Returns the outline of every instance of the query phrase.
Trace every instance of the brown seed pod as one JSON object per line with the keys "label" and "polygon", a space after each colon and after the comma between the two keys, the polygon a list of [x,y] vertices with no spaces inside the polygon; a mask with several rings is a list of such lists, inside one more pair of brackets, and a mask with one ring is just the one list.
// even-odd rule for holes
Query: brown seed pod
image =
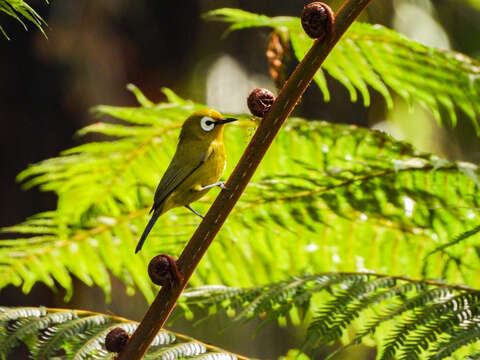
{"label": "brown seed pod", "polygon": [[330,7],[326,4],[321,2],[312,2],[304,7],[301,17],[301,22],[304,30],[308,36],[314,39],[323,39],[327,36],[331,36],[333,34],[334,28],[335,17],[333,12]]}
{"label": "brown seed pod", "polygon": [[130,337],[128,333],[123,329],[119,327],[116,327],[109,332],[106,336],[105,341],[105,348],[110,352],[120,353],[125,347]]}
{"label": "brown seed pod", "polygon": [[164,286],[171,286],[175,281],[179,281],[183,280],[183,276],[179,270],[176,263],[176,259],[175,259],[169,255],[163,254],[154,257],[150,262],[148,268],[148,273],[153,283],[157,285]]}
{"label": "brown seed pod", "polygon": [[256,88],[251,91],[248,96],[247,100],[247,104],[249,109],[254,116],[264,117],[270,109],[272,105],[275,100],[275,95],[270,91],[266,89],[260,88]]}

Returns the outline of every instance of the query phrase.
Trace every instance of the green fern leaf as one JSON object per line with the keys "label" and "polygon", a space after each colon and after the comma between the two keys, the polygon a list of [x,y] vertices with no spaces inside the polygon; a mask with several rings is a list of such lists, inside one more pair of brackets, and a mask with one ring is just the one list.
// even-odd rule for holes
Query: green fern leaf
{"label": "green fern leaf", "polygon": [[[370,302],[365,303],[363,300],[373,293],[382,288],[393,288],[397,280],[393,278],[388,277],[376,279],[372,281],[364,281],[369,278],[367,276],[365,279],[357,278],[355,282],[348,284],[347,288],[338,292],[333,300],[324,306],[310,325],[310,337],[309,342],[313,341],[312,333],[315,333],[315,338],[322,338],[323,342],[328,342],[336,340],[341,337],[343,330],[354,318],[358,317],[360,311],[373,304]],[[356,301],[361,306],[354,306]]]}
{"label": "green fern leaf", "polygon": [[[46,25],[46,23],[34,9],[28,5],[25,1],[21,0],[0,0],[0,12],[7,14],[15,19],[27,30],[27,26],[22,19],[22,17],[36,26],[42,33],[46,38],[46,35],[43,29],[43,25]],[[3,27],[0,24],[0,32],[4,35],[6,39],[10,40]]]}
{"label": "green fern leaf", "polygon": [[[479,65],[475,60],[459,53],[431,48],[412,41],[397,33],[382,26],[359,23],[354,23],[333,50],[315,77],[326,101],[330,98],[324,74],[324,70],[348,89],[352,102],[357,102],[360,92],[365,106],[370,106],[370,96],[369,87],[379,92],[384,98],[389,108],[393,106],[390,88],[409,103],[417,102],[432,113],[438,122],[445,121],[455,125],[457,121],[456,109],[463,111],[470,119],[478,134],[480,134],[478,123],[478,110],[476,106],[480,100]],[[206,19],[230,23],[229,31],[252,27],[284,27],[288,30],[295,55],[300,61],[314,42],[304,32],[298,18],[286,17],[269,17],[234,9],[225,8],[211,11],[203,15]],[[447,82],[449,87],[443,86]]]}
{"label": "green fern leaf", "polygon": [[[237,206],[192,279],[193,285],[218,284],[241,286],[277,282],[292,274],[315,273],[332,270],[340,271],[377,270],[388,273],[403,272],[411,276],[442,277],[449,281],[479,286],[477,254],[464,248],[474,246],[480,234],[473,232],[452,243],[465,230],[478,228],[478,166],[465,163],[452,163],[431,155],[418,153],[408,144],[397,141],[382,133],[360,128],[291,118],[281,133]],[[156,186],[175,148],[179,126],[192,110],[202,107],[165,90],[171,102],[154,104],[145,99],[137,89],[130,86],[145,106],[136,108],[101,107],[95,110],[109,116],[117,116],[126,123],[114,125],[99,123],[87,129],[105,135],[119,135],[114,141],[88,143],[66,151],[62,156],[31,166],[18,177],[27,186],[39,186],[42,190],[55,192],[60,199],[56,211],[39,214],[18,225],[4,228],[3,232],[15,233],[17,238],[0,242],[0,288],[10,284],[21,286],[26,293],[39,280],[52,287],[57,282],[67,290],[67,299],[72,293],[72,274],[87,284],[100,286],[108,296],[110,292],[109,270],[127,285],[128,294],[137,286],[150,302],[156,292],[145,272],[150,256],[164,251],[176,256],[198,223],[198,219],[183,209],[172,210],[160,218],[143,251],[134,257],[133,249],[146,222]],[[246,120],[228,128],[225,135],[228,154],[227,174],[242,154],[254,124]],[[215,195],[210,195],[196,205],[203,212]],[[445,244],[451,244],[441,252],[434,250]]]}

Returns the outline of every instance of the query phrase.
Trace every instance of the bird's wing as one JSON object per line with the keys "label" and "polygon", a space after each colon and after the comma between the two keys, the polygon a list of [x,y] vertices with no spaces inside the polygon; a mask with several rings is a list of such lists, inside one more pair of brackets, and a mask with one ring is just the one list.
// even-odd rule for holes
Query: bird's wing
{"label": "bird's wing", "polygon": [[165,199],[174,191],[191,175],[203,164],[209,155],[209,152],[186,153],[177,151],[175,155],[157,187],[154,200],[154,204],[151,211],[153,211],[160,206]]}

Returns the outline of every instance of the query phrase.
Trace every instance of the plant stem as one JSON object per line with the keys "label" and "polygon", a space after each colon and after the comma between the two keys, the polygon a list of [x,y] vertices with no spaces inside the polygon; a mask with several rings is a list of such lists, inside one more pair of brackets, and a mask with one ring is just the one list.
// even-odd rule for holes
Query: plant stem
{"label": "plant stem", "polygon": [[222,190],[214,202],[182,253],[178,261],[178,267],[184,275],[184,280],[174,284],[170,287],[166,286],[162,288],[146,313],[142,321],[128,343],[123,352],[119,355],[118,360],[136,360],[141,359],[147,350],[153,339],[164,324],[175,305],[177,300],[195,269],[241,195],[277,134],[281,127],[292,111],[323,62],[340,38],[371,0],[347,0],[335,16],[335,30],[331,36],[326,38],[322,41],[315,41],[312,47],[297,67],[283,87],[267,115],[260,124],[243,155],[229,179],[226,186],[229,190]]}

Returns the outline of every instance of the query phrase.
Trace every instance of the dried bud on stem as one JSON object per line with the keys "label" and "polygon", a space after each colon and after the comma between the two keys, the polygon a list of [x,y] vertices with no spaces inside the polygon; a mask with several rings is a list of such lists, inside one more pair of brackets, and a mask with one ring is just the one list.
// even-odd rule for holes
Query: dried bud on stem
{"label": "dried bud on stem", "polygon": [[284,84],[288,76],[291,71],[287,70],[287,67],[292,67],[291,51],[290,46],[289,32],[282,28],[278,28],[273,30],[269,37],[267,45],[266,55],[268,62],[269,73],[274,81],[277,88],[280,89]]}
{"label": "dried bud on stem", "polygon": [[120,353],[125,347],[130,337],[126,331],[122,328],[116,327],[110,331],[107,335],[105,339],[105,348],[110,352]]}
{"label": "dried bud on stem", "polygon": [[263,118],[270,109],[272,105],[275,100],[275,95],[270,91],[266,89],[260,88],[256,88],[249,93],[247,100],[247,104],[252,114]]}
{"label": "dried bud on stem", "polygon": [[304,7],[301,17],[301,22],[304,30],[308,36],[314,39],[323,39],[327,36],[332,36],[334,29],[335,16],[331,8],[327,4],[320,2],[312,2]]}
{"label": "dried bud on stem", "polygon": [[172,285],[176,281],[183,281],[183,276],[179,270],[175,259],[169,255],[163,254],[155,257],[150,261],[148,268],[148,273],[153,283],[157,285],[164,286],[168,286]]}

